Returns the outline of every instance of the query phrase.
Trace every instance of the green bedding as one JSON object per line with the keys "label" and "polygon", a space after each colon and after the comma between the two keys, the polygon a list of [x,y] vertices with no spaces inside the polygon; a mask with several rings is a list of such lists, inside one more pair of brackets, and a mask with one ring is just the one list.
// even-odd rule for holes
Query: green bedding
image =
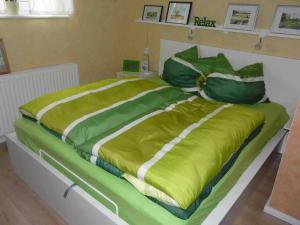
{"label": "green bedding", "polygon": [[[265,118],[264,113],[242,106],[215,102],[211,103],[199,97],[187,94],[180,89],[164,83],[159,83],[146,79],[129,78],[125,79],[114,79],[97,82],[91,89],[89,85],[82,91],[82,86],[46,95],[24,105],[20,109],[47,128],[61,136],[63,140],[75,147],[82,156],[96,164],[98,157],[125,173],[124,178],[133,177],[127,180],[136,186],[136,180],[143,185],[153,189],[152,197],[172,206],[184,209],[188,209],[206,189],[204,188],[217,177],[226,164],[250,135],[260,126],[264,123]],[[71,93],[66,96],[67,92]]]}
{"label": "green bedding", "polygon": [[[228,192],[239,178],[244,171],[261,151],[264,146],[270,138],[274,136],[279,129],[285,124],[288,119],[287,113],[283,107],[275,103],[267,103],[250,106],[254,110],[262,111],[266,116],[266,120],[262,131],[245,147],[232,167],[218,183],[214,187],[211,193],[202,203],[194,214],[187,220],[181,220],[170,213],[141,194],[127,182],[82,159],[70,145],[64,143],[60,140],[49,133],[47,130],[33,122],[26,119],[21,119],[17,121],[15,126],[18,139],[35,152],[38,153],[39,149],[43,149],[78,175],[96,187],[117,203],[119,207],[120,217],[130,224],[137,225],[141,224],[150,225],[197,225],[204,220],[209,213],[215,208],[218,203]],[[83,183],[77,180],[50,160],[51,164],[75,182],[99,201],[113,211],[115,211],[111,204],[86,187]]]}

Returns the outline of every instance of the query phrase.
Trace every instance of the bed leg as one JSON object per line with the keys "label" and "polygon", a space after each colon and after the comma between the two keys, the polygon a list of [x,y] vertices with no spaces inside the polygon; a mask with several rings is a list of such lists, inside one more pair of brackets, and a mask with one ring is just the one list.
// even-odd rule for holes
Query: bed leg
{"label": "bed leg", "polygon": [[275,152],[282,154],[284,153],[287,142],[287,140],[289,133],[289,129],[283,129],[287,132],[286,133],[281,140],[277,146],[275,150],[277,151]]}

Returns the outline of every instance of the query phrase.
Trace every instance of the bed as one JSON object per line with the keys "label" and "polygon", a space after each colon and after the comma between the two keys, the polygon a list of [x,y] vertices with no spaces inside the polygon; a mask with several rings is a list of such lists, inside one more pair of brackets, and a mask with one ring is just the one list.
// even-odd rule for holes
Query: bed
{"label": "bed", "polygon": [[[188,219],[183,220],[173,215],[159,205],[150,200],[136,190],[127,181],[118,178],[104,170],[94,166],[80,158],[74,149],[59,140],[34,122],[27,119],[22,119],[16,122],[16,134],[8,135],[8,144],[10,153],[15,170],[37,192],[48,201],[50,205],[57,209],[64,218],[71,224],[79,224],[83,222],[93,224],[101,223],[106,224],[198,224],[215,224],[219,222],[237,198],[232,193],[240,193],[247,185],[268,156],[279,143],[286,133],[282,128],[287,121],[288,117],[283,107],[275,103],[264,103],[249,107],[264,113],[266,117],[265,124],[260,132],[243,150],[231,168],[215,186],[211,193]],[[50,173],[55,181],[50,182]],[[52,183],[51,189],[46,187]],[[19,140],[15,139],[17,134]]]}

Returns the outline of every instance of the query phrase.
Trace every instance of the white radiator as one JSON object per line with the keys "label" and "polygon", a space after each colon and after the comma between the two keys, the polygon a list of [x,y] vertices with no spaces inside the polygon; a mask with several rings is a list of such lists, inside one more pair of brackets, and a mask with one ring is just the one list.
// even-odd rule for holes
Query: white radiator
{"label": "white radiator", "polygon": [[0,143],[4,141],[4,135],[14,130],[14,121],[21,116],[18,110],[19,106],[41,95],[70,87],[79,85],[78,69],[76,64],[65,64],[54,66],[23,71],[0,76]]}

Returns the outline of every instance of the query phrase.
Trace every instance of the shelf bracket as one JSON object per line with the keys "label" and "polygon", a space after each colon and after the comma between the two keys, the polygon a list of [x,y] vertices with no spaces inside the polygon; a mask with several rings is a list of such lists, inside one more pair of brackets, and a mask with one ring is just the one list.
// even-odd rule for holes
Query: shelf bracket
{"label": "shelf bracket", "polygon": [[191,26],[189,30],[188,36],[186,37],[190,40],[193,40],[194,38],[194,32],[196,28],[193,26]]}

